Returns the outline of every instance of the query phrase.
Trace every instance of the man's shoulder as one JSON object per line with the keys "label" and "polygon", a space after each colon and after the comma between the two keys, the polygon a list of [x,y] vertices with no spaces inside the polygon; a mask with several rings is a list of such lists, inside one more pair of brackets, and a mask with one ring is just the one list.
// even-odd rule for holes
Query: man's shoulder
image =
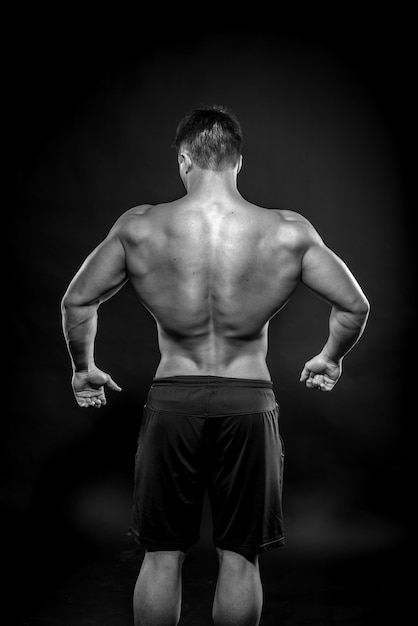
{"label": "man's shoulder", "polygon": [[278,216],[279,228],[280,233],[286,238],[292,241],[295,245],[302,246],[308,246],[317,241],[321,241],[319,235],[309,220],[301,214],[295,211],[284,209],[271,209],[272,212]]}
{"label": "man's shoulder", "polygon": [[143,222],[150,218],[154,218],[166,212],[166,210],[181,204],[181,199],[170,202],[155,204],[143,204],[132,207],[123,213],[116,222],[116,224],[126,225],[127,224],[133,224],[137,222]]}
{"label": "man's shoulder", "polygon": [[112,229],[114,234],[123,240],[130,241],[133,243],[138,243],[152,234],[155,235],[162,229],[160,227],[166,223],[167,217],[172,214],[175,207],[181,205],[181,202],[177,200],[172,202],[155,204],[143,204],[135,206],[124,212],[116,221]]}
{"label": "man's shoulder", "polygon": [[303,225],[311,225],[309,221],[302,214],[292,210],[284,209],[269,209],[274,213],[280,217],[285,223],[294,223],[296,226],[300,224]]}
{"label": "man's shoulder", "polygon": [[123,213],[115,222],[109,233],[123,240],[135,238],[142,232],[146,226],[147,221],[147,216],[154,205],[146,204],[141,204],[133,207]]}
{"label": "man's shoulder", "polygon": [[148,204],[142,204],[133,207],[126,211],[119,217],[118,222],[125,223],[132,221],[135,221],[136,218],[141,217],[147,215],[154,205]]}

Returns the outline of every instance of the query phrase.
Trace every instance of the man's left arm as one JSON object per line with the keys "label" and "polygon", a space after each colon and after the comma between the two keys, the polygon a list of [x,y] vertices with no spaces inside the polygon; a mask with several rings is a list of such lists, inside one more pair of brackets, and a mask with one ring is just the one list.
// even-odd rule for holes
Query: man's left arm
{"label": "man's left arm", "polygon": [[72,363],[73,369],[72,386],[78,406],[85,407],[93,406],[99,408],[106,403],[104,386],[116,391],[122,391],[109,375],[96,367],[94,359],[94,348],[97,326],[97,312],[100,304],[114,295],[128,280],[126,272],[125,251],[120,236],[120,230],[117,223],[106,238],[86,259],[68,287],[61,303],[63,331]]}

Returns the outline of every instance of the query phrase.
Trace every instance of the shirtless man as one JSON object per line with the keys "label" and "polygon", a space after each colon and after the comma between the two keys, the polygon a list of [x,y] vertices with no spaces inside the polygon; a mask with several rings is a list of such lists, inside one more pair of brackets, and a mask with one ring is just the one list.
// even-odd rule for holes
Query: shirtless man
{"label": "shirtless man", "polygon": [[300,282],[331,304],[329,335],[321,352],[305,363],[300,379],[308,388],[331,392],[341,375],[343,358],[362,335],[370,309],[366,298],[347,266],[325,245],[309,221],[293,211],[263,209],[246,201],[237,190],[237,175],[242,166],[240,125],[234,116],[221,107],[192,111],[179,124],[175,141],[180,175],[187,193],[179,200],[154,206],[140,205],[121,215],[103,242],[90,254],[70,284],[62,301],[64,332],[73,366],[72,386],[79,407],[100,407],[106,404],[105,389],[122,391],[109,375],[95,366],[94,351],[98,307],[130,280],[139,299],[156,320],[161,357],[144,411],[136,464],[134,502],[131,533],[146,551],[134,592],[135,626],[177,625],[181,608],[181,569],[186,552],[198,539],[203,492],[208,489],[212,509],[214,542],[219,556],[219,570],[212,615],[216,626],[259,625],[262,607],[262,594],[257,555],[283,544],[281,499],[283,451],[278,428],[278,411],[266,362],[268,325],[271,318],[285,305]]}

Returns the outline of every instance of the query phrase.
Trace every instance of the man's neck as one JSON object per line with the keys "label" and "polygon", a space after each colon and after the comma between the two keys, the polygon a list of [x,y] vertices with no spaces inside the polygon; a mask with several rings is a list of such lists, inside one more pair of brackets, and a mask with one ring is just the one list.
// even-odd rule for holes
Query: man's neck
{"label": "man's neck", "polygon": [[237,188],[237,179],[235,169],[226,170],[221,172],[217,172],[212,170],[207,170],[197,169],[196,171],[190,172],[186,187],[188,195],[208,197],[228,195],[229,196],[233,195],[238,196],[240,195]]}

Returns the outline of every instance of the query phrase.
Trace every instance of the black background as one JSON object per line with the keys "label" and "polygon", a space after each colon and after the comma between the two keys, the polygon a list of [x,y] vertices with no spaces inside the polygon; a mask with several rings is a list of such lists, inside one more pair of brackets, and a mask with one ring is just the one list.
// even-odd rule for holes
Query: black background
{"label": "black background", "polygon": [[[2,480],[3,534],[11,591],[22,605],[31,604],[39,589],[75,567],[87,550],[105,550],[124,537],[129,520],[134,457],[142,406],[159,358],[154,321],[137,303],[129,285],[100,309],[95,362],[123,387],[123,394],[108,393],[108,405],[99,411],[80,410],[75,404],[70,385],[71,368],[60,326],[60,298],[84,258],[105,236],[118,215],[137,204],[166,202],[183,195],[174,151],[170,148],[179,119],[190,109],[215,102],[230,107],[242,123],[244,165],[237,182],[244,198],[268,208],[286,208],[300,212],[313,223],[329,246],[347,262],[371,302],[371,319],[362,340],[345,361],[344,375],[331,395],[307,391],[298,381],[304,361],[319,352],[327,336],[328,306],[302,288],[271,325],[268,361],[282,413],[281,428],[287,449],[284,500],[288,554],[363,555],[404,554],[414,494],[410,482],[413,371],[411,367],[414,271],[414,241],[412,169],[414,144],[413,53],[408,14],[346,15],[331,13],[289,16],[283,12],[226,16],[222,8],[210,6],[178,15],[89,15],[69,12],[10,16],[5,28],[10,37],[5,55],[6,111],[3,118],[6,162],[5,209],[3,284],[5,386],[3,390]],[[201,533],[210,535],[210,516],[206,509]],[[281,550],[268,555],[270,565],[280,564]],[[31,573],[31,592],[27,588],[28,569]],[[200,550],[212,550],[208,540]]]}

